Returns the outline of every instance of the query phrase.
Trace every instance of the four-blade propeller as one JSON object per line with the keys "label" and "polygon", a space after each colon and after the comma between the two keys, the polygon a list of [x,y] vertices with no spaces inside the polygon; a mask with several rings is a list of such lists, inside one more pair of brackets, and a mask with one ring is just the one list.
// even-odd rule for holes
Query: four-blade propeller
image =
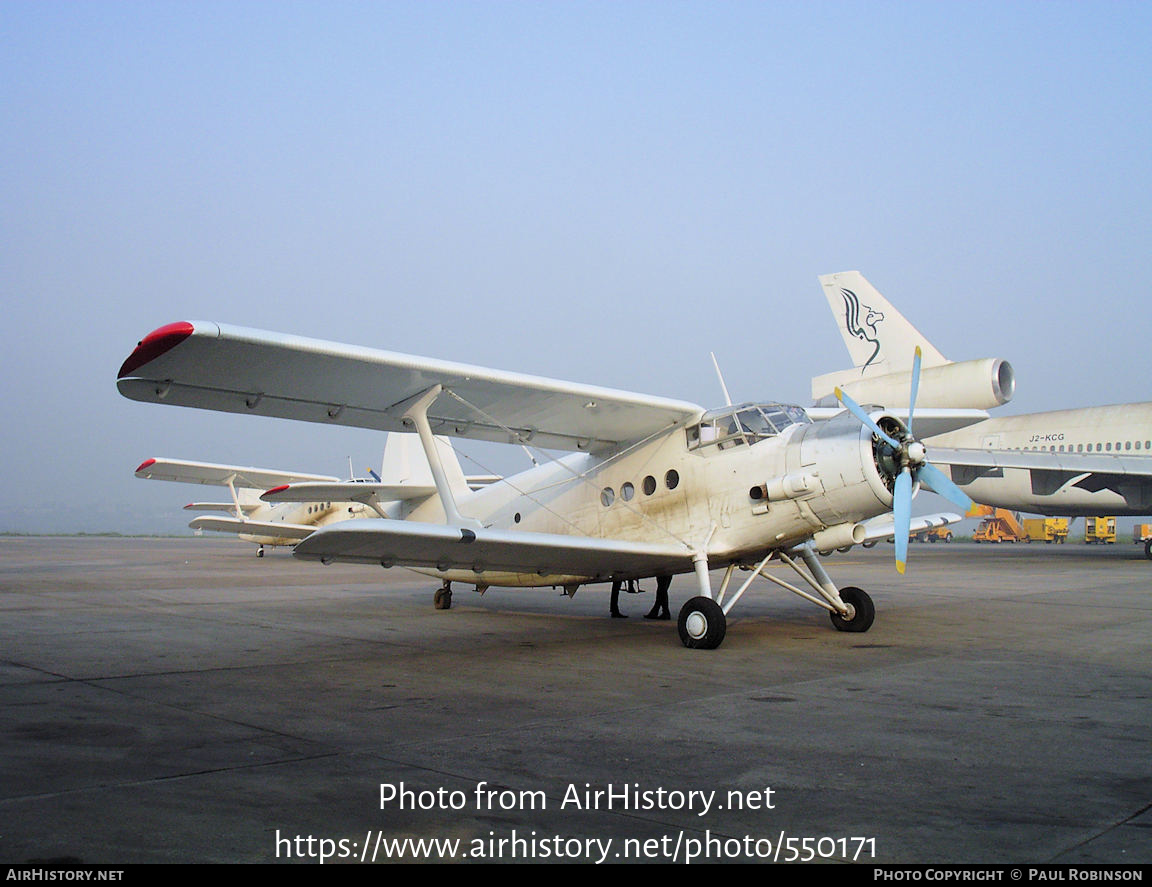
{"label": "four-blade propeller", "polygon": [[897,570],[901,573],[905,571],[911,519],[911,501],[916,481],[943,496],[966,512],[972,505],[972,500],[950,480],[948,476],[927,461],[927,451],[923,444],[914,438],[912,431],[914,409],[918,391],[921,362],[921,350],[917,346],[913,362],[909,412],[905,431],[898,440],[885,432],[855,400],[838,388],[834,391],[837,399],[847,409],[887,447],[893,463],[899,465],[899,473],[895,479],[893,494],[894,539]]}

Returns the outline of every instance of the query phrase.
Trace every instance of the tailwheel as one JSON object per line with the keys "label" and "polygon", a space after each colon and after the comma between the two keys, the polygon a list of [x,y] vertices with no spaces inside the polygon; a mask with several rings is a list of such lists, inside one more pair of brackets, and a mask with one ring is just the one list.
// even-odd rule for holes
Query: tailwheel
{"label": "tailwheel", "polygon": [[697,596],[686,602],[680,611],[678,619],[678,632],[684,646],[695,649],[714,649],[719,647],[723,641],[726,633],[726,619],[723,609],[713,600],[703,596]]}
{"label": "tailwheel", "polygon": [[850,586],[842,588],[839,592],[841,600],[850,607],[847,617],[837,612],[830,612],[831,622],[838,631],[862,633],[867,631],[873,623],[875,616],[875,610],[874,605],[869,595],[859,588]]}
{"label": "tailwheel", "polygon": [[450,582],[445,582],[443,586],[434,593],[434,608],[438,610],[446,610],[451,609],[452,603],[452,591]]}

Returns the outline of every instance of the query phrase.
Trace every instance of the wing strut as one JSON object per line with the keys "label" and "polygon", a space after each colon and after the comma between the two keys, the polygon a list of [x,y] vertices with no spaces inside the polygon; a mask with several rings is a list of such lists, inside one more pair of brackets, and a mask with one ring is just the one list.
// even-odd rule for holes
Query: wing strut
{"label": "wing strut", "polygon": [[227,480],[227,484],[231,494],[235,508],[235,513],[238,520],[247,520],[241,507],[235,485],[236,475],[232,473]]}
{"label": "wing strut", "polygon": [[396,407],[403,410],[402,417],[406,425],[415,426],[430,466],[435,484],[445,511],[447,523],[454,526],[479,528],[481,524],[475,519],[463,516],[459,510],[442,464],[433,433],[427,418],[427,410],[443,391],[443,386],[438,383]]}

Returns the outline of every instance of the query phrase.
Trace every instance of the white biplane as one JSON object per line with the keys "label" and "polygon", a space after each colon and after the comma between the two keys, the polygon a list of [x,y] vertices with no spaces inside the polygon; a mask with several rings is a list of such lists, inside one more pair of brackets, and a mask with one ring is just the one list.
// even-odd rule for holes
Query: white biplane
{"label": "white biplane", "polygon": [[[294,546],[322,526],[353,519],[399,517],[405,501],[427,499],[437,492],[415,434],[388,434],[379,475],[370,469],[371,477],[342,480],[338,477],[280,470],[162,458],[147,459],[135,471],[137,478],[228,487],[230,502],[192,502],[184,510],[224,513],[194,518],[188,526],[197,531],[208,530],[236,535],[240,539],[257,545],[257,557],[264,557],[265,547]],[[448,440],[437,438],[441,458],[450,473],[464,477]],[[470,476],[463,479],[472,490],[500,479],[492,476]]]}
{"label": "white biplane", "polygon": [[[866,411],[845,395],[846,413],[815,423],[801,407],[775,403],[747,403],[709,410],[687,402],[208,322],[178,322],[159,328],[142,339],[119,371],[118,388],[125,397],[140,401],[419,434],[437,495],[405,502],[392,519],[345,522],[321,528],[296,545],[296,557],[402,566],[438,576],[437,605],[449,605],[452,581],[476,586],[562,587],[569,596],[584,584],[693,573],[699,590],[679,611],[678,634],[686,647],[715,648],[724,640],[727,616],[757,575],[824,608],[839,631],[865,632],[874,620],[873,602],[861,588],[836,586],[818,561],[817,552],[869,540],[867,519],[893,511],[895,540],[898,569],[904,570],[913,493],[921,482],[967,510],[971,501],[933,465],[906,423],[883,411]],[[568,453],[476,491],[444,465],[436,435],[532,446]],[[806,590],[765,569],[775,559],[799,574]],[[714,593],[709,570],[727,568],[720,586]],[[732,591],[733,574],[743,566],[752,574]],[[910,379],[914,405],[920,358]]]}
{"label": "white biplane", "polygon": [[[340,478],[250,467],[162,458],[149,458],[136,469],[135,476],[142,479],[221,486],[229,488],[231,502],[193,502],[185,506],[185,510],[223,513],[196,517],[188,525],[197,531],[208,530],[233,534],[243,541],[257,545],[257,557],[264,557],[265,547],[295,545],[325,523],[357,516],[343,513],[344,503],[340,501],[303,504],[270,504],[260,500],[260,494],[270,487],[303,483],[339,483]],[[347,504],[348,509],[364,510],[364,506]]]}

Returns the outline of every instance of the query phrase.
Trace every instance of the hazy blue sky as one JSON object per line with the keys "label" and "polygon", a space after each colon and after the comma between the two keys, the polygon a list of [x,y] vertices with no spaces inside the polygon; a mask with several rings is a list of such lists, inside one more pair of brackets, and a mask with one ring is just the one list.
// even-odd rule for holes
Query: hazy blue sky
{"label": "hazy blue sky", "polygon": [[0,340],[6,411],[1,441],[5,483],[0,530],[179,530],[188,519],[177,507],[204,490],[134,480],[132,471],[145,457],[168,456],[336,473],[378,462],[383,443],[373,434],[135,404],[118,396],[113,379],[140,336],[169,321],[207,318],[717,404],[722,399],[707,354],[715,350],[734,397],[808,401],[809,377],[850,365],[815,278],[821,273],[859,268],[950,358],[1007,357],[1018,369],[1018,397],[1005,413],[1149,399],[1149,267],[1152,194],[1152,4],[1115,2],[673,3],[0,2],[0,277],[5,315]]}

